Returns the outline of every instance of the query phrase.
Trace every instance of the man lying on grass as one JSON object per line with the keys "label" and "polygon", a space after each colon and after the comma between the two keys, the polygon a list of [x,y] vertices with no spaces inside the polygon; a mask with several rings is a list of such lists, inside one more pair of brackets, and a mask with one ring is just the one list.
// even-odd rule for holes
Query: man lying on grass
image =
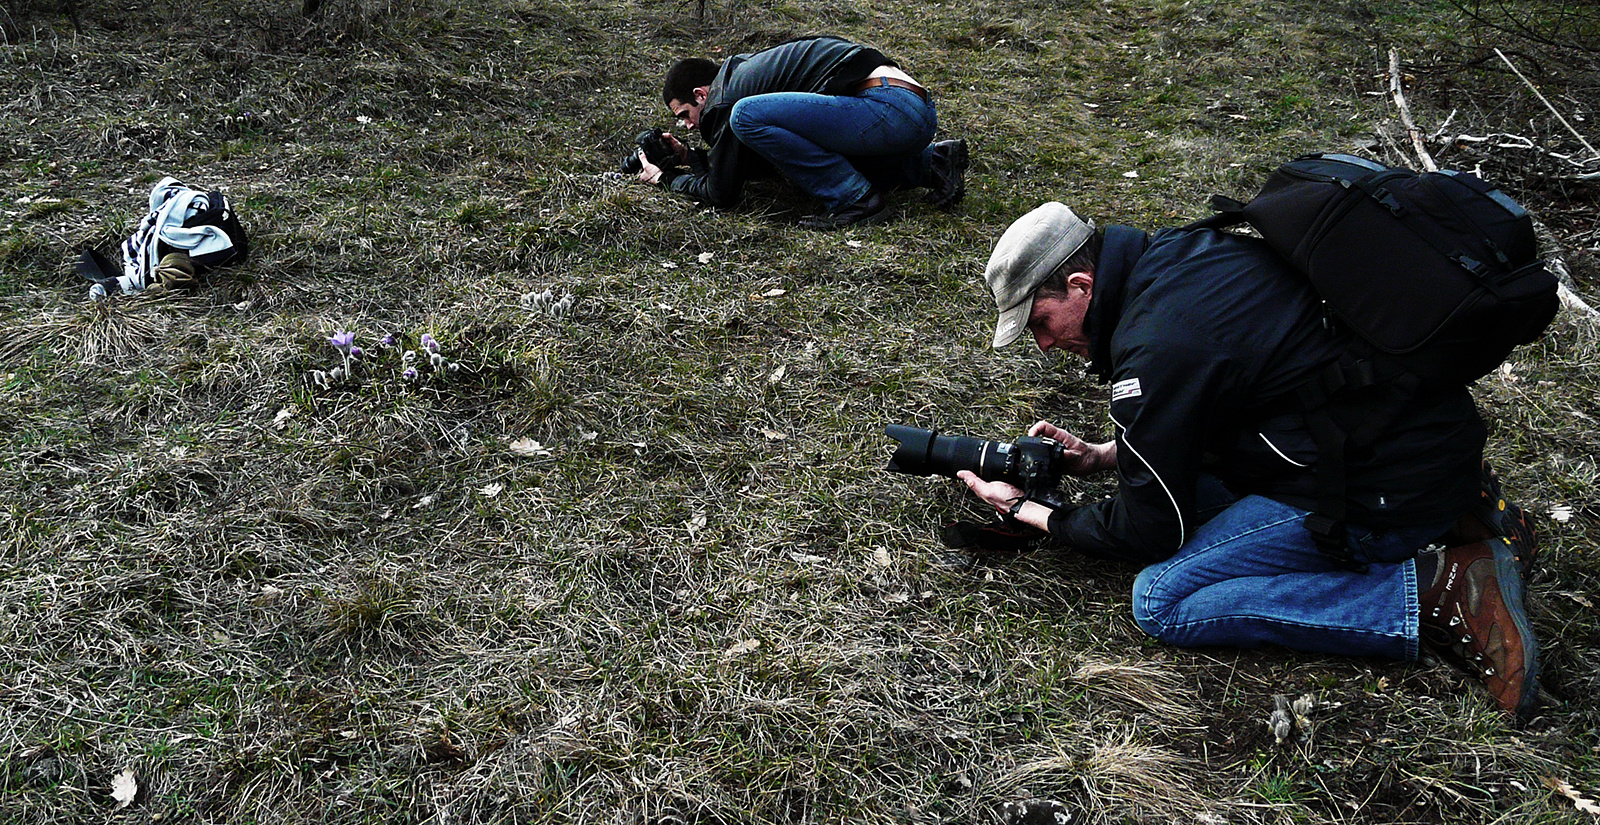
{"label": "man lying on grass", "polygon": [[1524,610],[1523,577],[1537,540],[1519,508],[1507,504],[1481,453],[1487,432],[1465,387],[1409,397],[1369,448],[1346,462],[1347,528],[1340,552],[1325,552],[1306,525],[1319,497],[1312,470],[1319,458],[1305,413],[1252,413],[1339,357],[1348,341],[1324,326],[1319,297],[1262,240],[1212,229],[1169,229],[1152,234],[1116,225],[1099,231],[1061,204],[1050,202],[1012,224],[993,251],[984,276],[1000,311],[993,346],[1004,347],[1029,332],[1041,350],[1062,349],[1089,360],[1091,373],[1112,385],[1110,408],[1116,439],[1093,445],[1044,420],[1028,431],[1064,444],[1070,474],[1117,473],[1116,495],[1085,507],[1051,509],[1004,482],[986,482],[966,470],[960,476],[981,499],[1087,554],[1147,565],[1135,580],[1132,606],[1136,622],[1151,636],[1181,646],[1281,646],[1315,652],[1415,659],[1424,640],[1476,673],[1504,710],[1525,721],[1538,705],[1537,643]]}
{"label": "man lying on grass", "polygon": [[672,135],[666,135],[683,166],[662,169],[640,152],[640,182],[664,186],[710,206],[731,207],[739,201],[745,180],[763,167],[776,169],[797,186],[821,201],[825,211],[801,219],[802,226],[823,231],[880,222],[889,217],[884,192],[900,188],[929,187],[928,202],[945,209],[962,200],[968,152],[965,140],[930,143],[938,125],[930,92],[878,50],[833,37],[808,37],[718,63],[702,58],[686,58],[673,65],[664,79],[663,100],[682,129],[699,130],[710,150],[692,152]]}

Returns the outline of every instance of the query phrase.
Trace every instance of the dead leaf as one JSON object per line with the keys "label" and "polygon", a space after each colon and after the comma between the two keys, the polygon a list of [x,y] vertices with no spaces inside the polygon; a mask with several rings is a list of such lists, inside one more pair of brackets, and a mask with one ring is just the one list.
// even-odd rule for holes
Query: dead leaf
{"label": "dead leaf", "polygon": [[272,421],[274,429],[283,430],[289,420],[293,417],[294,413],[291,409],[286,407],[279,410]]}
{"label": "dead leaf", "polygon": [[1578,811],[1600,817],[1600,804],[1586,796],[1567,782],[1563,781],[1552,775],[1547,775],[1541,778],[1547,787],[1571,801]]}
{"label": "dead leaf", "polygon": [[1551,519],[1559,523],[1569,523],[1573,515],[1573,509],[1570,505],[1562,504],[1551,506],[1549,513]]}
{"label": "dead leaf", "polygon": [[887,568],[892,566],[892,558],[890,553],[886,547],[878,546],[873,549],[873,559],[876,564],[881,567]]}
{"label": "dead leaf", "polygon": [[665,270],[673,270],[678,268],[678,264],[674,262],[668,261],[661,262],[661,267]]}
{"label": "dead leaf", "polygon": [[115,810],[120,810],[126,808],[134,802],[138,792],[138,787],[136,777],[133,769],[127,768],[115,775],[111,782],[111,796],[116,802]]}
{"label": "dead leaf", "polygon": [[698,254],[697,261],[701,264],[706,264],[713,260],[716,254],[712,252],[703,252]]}
{"label": "dead leaf", "polygon": [[782,379],[786,373],[786,365],[781,365],[770,374],[767,380],[769,384],[775,384],[782,380]]}
{"label": "dead leaf", "polygon": [[828,560],[823,557],[815,555],[798,552],[791,552],[789,555],[792,561],[799,563],[823,563]]}
{"label": "dead leaf", "polygon": [[724,652],[724,658],[732,658],[748,654],[757,650],[760,646],[760,641],[753,639],[748,639],[735,644]]}
{"label": "dead leaf", "polygon": [[763,297],[769,298],[778,297],[786,294],[787,290],[782,288],[773,288],[764,293],[763,292]]}
{"label": "dead leaf", "polygon": [[761,432],[767,439],[775,441],[785,440],[788,436],[786,434],[767,428],[762,428]]}
{"label": "dead leaf", "polygon": [[517,456],[525,458],[547,457],[553,454],[539,442],[531,438],[525,437],[512,442],[508,446],[508,451]]}
{"label": "dead leaf", "polygon": [[484,496],[492,498],[498,496],[504,489],[504,485],[497,482],[483,486],[480,491]]}

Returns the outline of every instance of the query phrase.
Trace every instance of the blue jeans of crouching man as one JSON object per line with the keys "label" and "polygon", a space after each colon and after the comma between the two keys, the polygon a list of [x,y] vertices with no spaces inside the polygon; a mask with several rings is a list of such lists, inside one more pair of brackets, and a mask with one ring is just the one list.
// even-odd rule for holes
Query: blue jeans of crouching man
{"label": "blue jeans of crouching man", "polygon": [[1346,570],[1322,553],[1302,523],[1306,510],[1259,496],[1247,496],[1232,504],[1196,530],[1194,535],[1175,556],[1144,569],[1136,578],[1133,594],[1133,618],[1147,634],[1175,645],[1251,647],[1272,644],[1309,652],[1415,659],[1418,654],[1419,606],[1415,555],[1449,527],[1448,523],[1377,533],[1350,527],[1352,555],[1370,565],[1366,574]]}
{"label": "blue jeans of crouching man", "polygon": [[926,186],[929,178],[929,145],[938,125],[935,106],[910,90],[890,86],[871,88],[853,97],[790,92],[757,95],[738,100],[729,116],[729,127],[742,143],[773,164],[789,181],[822,200],[830,213],[863,199],[872,188],[891,189]]}

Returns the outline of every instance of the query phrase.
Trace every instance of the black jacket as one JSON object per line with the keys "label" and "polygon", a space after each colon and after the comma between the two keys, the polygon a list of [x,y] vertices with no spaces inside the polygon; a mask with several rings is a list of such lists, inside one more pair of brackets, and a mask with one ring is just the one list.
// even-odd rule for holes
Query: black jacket
{"label": "black jacket", "polygon": [[[1318,457],[1303,414],[1276,402],[1343,352],[1347,341],[1324,326],[1319,300],[1309,285],[1260,240],[1215,230],[1165,230],[1152,235],[1115,225],[1108,227],[1086,322],[1091,348],[1091,372],[1112,386],[1111,413],[1118,443],[1118,491],[1114,497],[1085,507],[1058,510],[1050,520],[1051,533],[1089,554],[1148,563],[1170,557],[1196,529],[1196,482],[1203,473],[1218,477],[1235,495],[1255,494],[1314,510],[1318,494],[1310,472]],[[1486,431],[1466,388],[1403,400],[1371,446],[1350,455],[1347,486],[1350,524],[1372,530],[1451,520],[1468,509],[1477,491],[1477,470]]]}
{"label": "black jacket", "polygon": [[711,86],[697,127],[709,149],[709,156],[691,166],[691,170],[670,179],[668,188],[710,206],[727,207],[735,205],[741,197],[744,181],[764,162],[736,138],[727,122],[734,104],[745,97],[776,92],[802,92],[833,95],[848,94],[852,86],[868,77],[875,68],[896,64],[875,49],[827,35],[794,40],[759,52],[734,56],[723,63]]}

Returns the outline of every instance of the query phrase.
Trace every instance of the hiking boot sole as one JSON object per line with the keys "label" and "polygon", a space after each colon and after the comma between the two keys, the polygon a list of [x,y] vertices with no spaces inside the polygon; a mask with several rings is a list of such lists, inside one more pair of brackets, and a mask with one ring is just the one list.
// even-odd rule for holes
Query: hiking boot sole
{"label": "hiking boot sole", "polygon": [[1513,542],[1502,538],[1494,549],[1498,589],[1503,603],[1522,641],[1524,673],[1524,689],[1522,698],[1513,712],[1519,720],[1525,722],[1531,718],[1539,703],[1539,647],[1526,612],[1526,590],[1520,562],[1516,557]]}
{"label": "hiking boot sole", "polygon": [[965,189],[965,176],[970,163],[970,152],[965,140],[956,140],[950,154],[948,168],[941,173],[946,182],[954,181],[928,193],[925,200],[936,208],[947,209],[956,206],[964,199]]}

